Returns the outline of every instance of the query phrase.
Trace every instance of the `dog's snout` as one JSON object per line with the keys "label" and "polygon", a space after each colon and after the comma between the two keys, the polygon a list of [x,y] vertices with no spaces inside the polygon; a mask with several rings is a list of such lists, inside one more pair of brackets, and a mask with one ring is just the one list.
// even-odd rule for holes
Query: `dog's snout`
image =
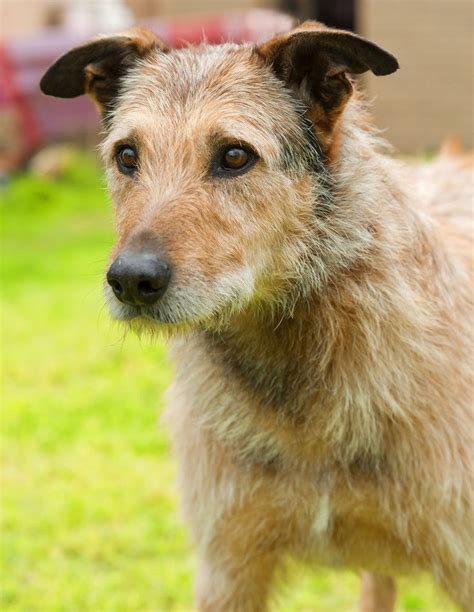
{"label": "dog's snout", "polygon": [[146,252],[130,252],[119,255],[111,265],[107,273],[107,281],[117,298],[124,303],[138,306],[154,304],[164,293],[169,283],[171,274],[170,265],[157,254]]}

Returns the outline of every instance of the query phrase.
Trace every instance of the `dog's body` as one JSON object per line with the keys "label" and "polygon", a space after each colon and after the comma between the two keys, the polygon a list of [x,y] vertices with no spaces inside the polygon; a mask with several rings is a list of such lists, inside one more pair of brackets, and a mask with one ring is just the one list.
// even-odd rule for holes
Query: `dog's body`
{"label": "dog's body", "polygon": [[[445,153],[430,165],[412,169],[383,156],[345,72],[392,73],[397,63],[385,52],[356,37],[310,24],[258,47],[227,45],[171,51],[147,33],[98,41],[73,51],[51,68],[42,84],[45,92],[68,97],[87,91],[103,109],[108,127],[103,149],[117,212],[117,241],[108,297],[114,315],[139,328],[171,330],[176,372],[166,415],[179,459],[184,510],[193,531],[201,560],[196,597],[201,611],[263,611],[274,572],[287,554],[313,561],[366,570],[362,603],[365,610],[389,611],[394,605],[394,582],[382,575],[428,569],[465,611],[472,607],[472,530],[471,309],[471,292],[468,282],[471,251],[468,235],[471,171],[462,157]],[[158,285],[147,287],[158,297],[124,297],[131,281],[122,275],[125,254],[144,253],[167,253]],[[236,171],[233,163],[244,150],[246,162]]]}
{"label": "dog's body", "polygon": [[[428,569],[466,610],[472,603],[472,518],[468,495],[472,492],[470,407],[469,306],[466,273],[470,252],[467,240],[468,211],[460,212],[457,186],[464,190],[471,179],[454,160],[440,159],[429,168],[420,168],[418,184],[411,172],[405,183],[402,169],[375,155],[354,164],[358,150],[364,150],[366,135],[360,145],[352,134],[342,155],[337,185],[341,188],[337,208],[350,210],[350,219],[373,220],[373,256],[365,257],[362,269],[343,270],[333,286],[292,306],[291,316],[280,319],[250,310],[240,313],[225,330],[200,332],[174,341],[173,353],[178,371],[169,396],[168,420],[180,459],[184,506],[205,562],[200,581],[203,610],[230,610],[237,600],[239,610],[259,610],[273,566],[284,552],[338,566],[370,569],[376,573],[412,572],[417,568]],[[452,181],[457,177],[451,193],[434,190],[434,182]],[[365,609],[383,611],[382,604],[372,602]],[[366,179],[358,175],[363,164]]]}

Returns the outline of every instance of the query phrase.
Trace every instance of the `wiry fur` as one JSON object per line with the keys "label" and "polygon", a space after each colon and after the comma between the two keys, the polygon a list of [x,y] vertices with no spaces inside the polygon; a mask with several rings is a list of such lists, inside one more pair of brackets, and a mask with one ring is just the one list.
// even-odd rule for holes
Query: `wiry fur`
{"label": "wiry fur", "polygon": [[[362,603],[365,610],[391,610],[394,602],[394,582],[382,575],[427,569],[464,610],[472,609],[473,585],[471,359],[472,355],[471,292],[469,281],[471,250],[465,221],[470,215],[472,170],[460,157],[445,154],[431,164],[413,168],[387,158],[370,126],[357,93],[334,113],[334,121],[321,132],[295,91],[288,89],[251,45],[202,46],[169,52],[154,49],[127,72],[108,118],[108,128],[102,149],[117,215],[118,241],[111,258],[127,247],[156,242],[172,263],[173,277],[166,293],[156,306],[140,310],[119,303],[107,289],[112,312],[136,329],[169,332],[176,369],[166,414],[179,462],[184,512],[192,528],[200,558],[197,597],[200,610],[262,611],[275,572],[285,555],[373,572],[365,575]],[[231,180],[209,177],[209,164],[217,143],[226,140],[250,143],[262,159],[247,174]],[[118,174],[113,158],[116,143],[133,142],[140,151],[140,173],[134,180]]]}
{"label": "wiry fur", "polygon": [[[168,419],[178,448],[186,514],[194,527],[203,556],[210,555],[212,570],[203,580],[211,593],[222,580],[222,566],[250,567],[251,559],[269,548],[276,561],[284,551],[332,564],[369,569],[380,574],[428,569],[466,611],[472,604],[472,456],[470,292],[466,269],[471,252],[465,236],[466,227],[436,216],[439,204],[455,203],[456,191],[440,193],[438,202],[423,201],[422,190],[433,190],[432,176],[424,189],[409,170],[410,180],[404,178],[405,168],[379,155],[369,133],[348,117],[355,107],[348,109],[338,164],[333,167],[333,206],[328,217],[311,226],[307,245],[321,260],[303,273],[305,293],[297,300],[260,309],[251,304],[215,333],[207,330],[173,342],[178,374],[169,395]],[[458,187],[463,190],[472,177],[451,159],[436,175],[441,184],[455,170]],[[239,596],[228,590],[209,603],[209,609],[230,609],[234,597],[246,597],[242,585],[238,584]],[[225,537],[239,546],[239,555],[222,548]],[[244,600],[241,610],[260,609]]]}

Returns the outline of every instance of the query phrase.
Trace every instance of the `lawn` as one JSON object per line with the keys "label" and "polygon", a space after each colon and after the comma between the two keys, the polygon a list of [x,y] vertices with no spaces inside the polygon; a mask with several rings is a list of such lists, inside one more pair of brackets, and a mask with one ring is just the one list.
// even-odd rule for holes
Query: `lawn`
{"label": "lawn", "polygon": [[[112,240],[112,214],[98,169],[92,159],[79,156],[61,179],[54,181],[21,174],[2,193],[2,412],[2,594],[1,611],[160,612],[192,610],[192,586],[196,560],[178,512],[174,462],[170,455],[166,432],[158,422],[163,393],[172,375],[163,344],[137,340],[110,322],[103,306],[101,291],[103,274]],[[326,570],[310,571],[295,565],[290,584],[273,609],[280,612],[332,612],[356,610],[358,576]],[[399,607],[403,611],[447,612],[453,609],[426,578],[403,579]]]}

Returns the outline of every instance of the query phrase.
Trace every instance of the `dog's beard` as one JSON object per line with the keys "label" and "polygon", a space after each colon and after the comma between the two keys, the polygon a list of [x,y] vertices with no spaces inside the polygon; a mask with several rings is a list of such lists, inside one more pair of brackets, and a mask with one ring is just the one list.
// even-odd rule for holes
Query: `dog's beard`
{"label": "dog's beard", "polygon": [[196,309],[192,303],[183,303],[183,300],[178,297],[170,300],[169,297],[160,299],[159,303],[155,305],[136,306],[122,303],[115,297],[111,291],[106,287],[106,300],[112,320],[129,323],[135,328],[144,323],[148,326],[153,325],[157,326],[180,325],[198,319]]}
{"label": "dog's beard", "polygon": [[105,296],[112,319],[127,323],[130,329],[139,334],[144,333],[162,333],[169,335],[175,332],[188,331],[198,327],[203,328],[220,328],[225,325],[234,314],[242,310],[251,300],[253,288],[253,278],[248,275],[234,275],[221,278],[214,282],[211,288],[208,283],[195,283],[193,288],[175,286],[169,288],[162,298],[155,305],[139,306],[124,304],[117,299],[109,286],[105,284]]}

